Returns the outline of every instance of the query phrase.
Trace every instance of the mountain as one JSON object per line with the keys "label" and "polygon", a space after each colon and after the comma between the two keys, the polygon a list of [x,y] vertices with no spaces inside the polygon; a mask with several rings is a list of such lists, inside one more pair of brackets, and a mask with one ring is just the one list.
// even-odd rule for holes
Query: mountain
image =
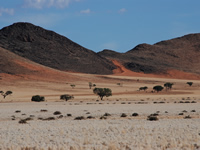
{"label": "mountain", "polygon": [[25,79],[29,79],[45,81],[51,81],[62,82],[67,80],[68,82],[71,81],[76,81],[82,79],[82,77],[76,75],[54,69],[38,64],[27,59],[17,55],[7,50],[0,47],[0,80],[2,85],[2,76],[4,76],[6,80],[13,81],[9,83],[11,83],[16,81],[16,79],[18,80]]}
{"label": "mountain", "polygon": [[126,68],[135,72],[153,73],[160,74],[166,74],[168,71],[173,70],[177,70],[190,73],[199,74],[200,74],[200,34],[190,34],[182,37],[176,38],[169,40],[159,42],[153,45],[147,44],[146,43],[137,45],[137,46],[125,53],[117,53],[113,51],[108,50],[104,50],[98,53],[100,55],[110,60],[115,60],[119,61],[122,65],[126,67]]}
{"label": "mountain", "polygon": [[116,68],[114,64],[110,61],[96,53],[79,45],[67,38],[56,33],[52,31],[46,30],[38,26],[28,23],[14,23],[14,24],[4,28],[0,30],[0,47],[1,47],[17,55],[25,58],[45,66],[64,71],[78,72],[94,74],[112,74],[112,70]]}
{"label": "mountain", "polygon": [[147,74],[169,74],[169,72],[177,72],[174,74],[181,73],[188,73],[187,78],[192,74],[200,75],[200,34],[191,34],[169,40],[159,42],[152,45],[144,43],[138,45],[132,49],[124,53],[119,53],[112,50],[104,50],[98,53],[92,51],[83,47],[67,38],[56,33],[42,28],[29,23],[15,23],[0,30],[0,73],[17,74],[41,74],[38,72],[55,72],[52,74],[56,75],[59,71],[76,72],[95,74],[110,74],[124,72],[131,74],[131,73],[135,72]]}

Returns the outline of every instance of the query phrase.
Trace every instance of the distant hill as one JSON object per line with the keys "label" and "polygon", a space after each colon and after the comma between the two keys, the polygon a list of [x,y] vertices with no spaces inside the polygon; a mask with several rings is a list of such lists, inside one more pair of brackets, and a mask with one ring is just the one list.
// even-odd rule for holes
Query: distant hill
{"label": "distant hill", "polygon": [[145,44],[140,44],[135,47],[129,51],[125,53],[119,53],[112,51],[108,50],[104,50],[98,53],[102,56],[111,60],[117,60],[123,64],[126,68],[131,70],[135,72],[154,73],[165,74],[169,70],[177,70],[191,73],[200,74],[200,34],[190,34],[182,37],[176,38],[169,40],[159,42],[153,45]]}
{"label": "distant hill", "polygon": [[19,74],[33,74],[41,71],[49,73],[52,67],[55,76],[55,69],[63,71],[96,74],[111,74],[125,70],[130,73],[130,71],[148,74],[167,74],[172,70],[176,72],[178,71],[200,75],[200,34],[191,34],[169,40],[159,42],[153,45],[147,44],[140,44],[125,53],[120,53],[110,50],[104,50],[98,53],[92,51],[83,47],[67,38],[56,33],[42,28],[29,23],[15,23],[0,30],[0,73]]}
{"label": "distant hill", "polygon": [[96,74],[112,74],[112,70],[116,68],[113,63],[105,58],[102,57],[94,52],[83,47],[79,45],[65,37],[58,34],[52,31],[46,30],[38,26],[28,23],[16,23],[0,30],[0,47],[1,47],[14,53],[25,58],[40,64],[53,68],[64,71],[78,72]]}

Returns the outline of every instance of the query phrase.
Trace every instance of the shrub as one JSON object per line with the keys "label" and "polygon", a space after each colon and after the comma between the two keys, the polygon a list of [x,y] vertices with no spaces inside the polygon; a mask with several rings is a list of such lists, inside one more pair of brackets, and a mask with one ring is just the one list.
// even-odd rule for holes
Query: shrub
{"label": "shrub", "polygon": [[55,120],[55,117],[49,117],[41,120],[45,121],[48,121]]}
{"label": "shrub", "polygon": [[69,101],[68,100],[75,98],[71,95],[66,94],[62,95],[60,97],[61,100]]}
{"label": "shrub", "polygon": [[147,120],[152,121],[157,121],[158,119],[158,117],[156,116],[151,116],[151,115],[147,117]]}
{"label": "shrub", "polygon": [[25,119],[21,119],[18,123],[22,124],[26,124],[27,122]]}
{"label": "shrub", "polygon": [[74,120],[81,120],[86,119],[82,116],[77,116],[79,117],[74,118]]}
{"label": "shrub", "polygon": [[0,93],[3,97],[5,100],[6,96],[13,94],[12,93],[14,92],[10,91],[6,91],[6,93],[5,93],[2,91],[0,91]]}
{"label": "shrub", "polygon": [[38,102],[45,101],[45,98],[44,97],[39,95],[34,95],[36,96],[32,96],[31,102],[32,101]]}
{"label": "shrub", "polygon": [[21,110],[16,110],[15,113],[21,113]]}
{"label": "shrub", "polygon": [[92,116],[88,116],[87,119],[94,119],[96,118]]}
{"label": "shrub", "polygon": [[106,113],[102,116],[111,116],[111,114],[107,113]]}
{"label": "shrub", "polygon": [[76,85],[74,84],[69,85],[73,88],[75,88]]}
{"label": "shrub", "polygon": [[52,114],[56,115],[60,115],[62,113],[60,111],[56,111]]}
{"label": "shrub", "polygon": [[189,119],[193,118],[189,115],[187,116],[185,116],[184,119]]}
{"label": "shrub", "polygon": [[139,116],[139,114],[137,113],[133,113],[132,116]]}
{"label": "shrub", "polygon": [[102,120],[103,119],[107,119],[107,117],[105,116],[101,116],[100,119]]}
{"label": "shrub", "polygon": [[188,84],[190,86],[194,85],[193,84],[193,82],[189,82],[185,83]]}
{"label": "shrub", "polygon": [[145,92],[148,88],[146,85],[145,87],[141,87],[140,86],[139,91],[144,90]]}
{"label": "shrub", "polygon": [[154,90],[158,92],[163,90],[163,87],[159,85],[155,86],[154,85],[153,90]]}
{"label": "shrub", "polygon": [[67,114],[68,117],[71,117],[73,115],[71,114]]}
{"label": "shrub", "polygon": [[123,114],[122,112],[121,117],[127,117],[127,116],[124,112]]}
{"label": "shrub", "polygon": [[170,90],[168,89],[172,90],[171,89],[174,84],[169,82],[167,82],[164,84],[164,88],[165,86],[166,90]]}
{"label": "shrub", "polygon": [[63,115],[59,115],[61,116],[58,116],[58,119],[63,118]]}
{"label": "shrub", "polygon": [[40,112],[47,112],[47,110],[45,109],[41,109]]}

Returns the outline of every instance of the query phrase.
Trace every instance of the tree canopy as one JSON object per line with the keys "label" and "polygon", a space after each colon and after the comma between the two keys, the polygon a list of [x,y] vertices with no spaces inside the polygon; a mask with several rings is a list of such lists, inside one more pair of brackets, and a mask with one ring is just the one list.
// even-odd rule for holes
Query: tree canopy
{"label": "tree canopy", "polygon": [[67,101],[74,98],[73,96],[66,94],[62,95],[61,94],[60,99],[63,100]]}
{"label": "tree canopy", "polygon": [[169,89],[171,90],[173,85],[175,84],[168,82],[167,81],[164,85],[164,88],[165,86],[166,90],[170,90]]}
{"label": "tree canopy", "polygon": [[159,85],[155,86],[154,85],[153,90],[154,90],[158,92],[163,90],[163,87]]}
{"label": "tree canopy", "polygon": [[93,91],[93,93],[99,96],[102,101],[103,99],[103,97],[107,97],[112,96],[112,90],[108,88],[94,88]]}

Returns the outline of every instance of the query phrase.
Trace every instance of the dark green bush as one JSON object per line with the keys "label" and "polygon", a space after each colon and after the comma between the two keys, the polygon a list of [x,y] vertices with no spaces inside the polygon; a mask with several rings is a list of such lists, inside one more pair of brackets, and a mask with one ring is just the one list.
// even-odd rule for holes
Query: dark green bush
{"label": "dark green bush", "polygon": [[32,96],[31,102],[32,101],[38,102],[45,101],[45,98],[44,97],[39,95],[34,95],[36,96]]}

